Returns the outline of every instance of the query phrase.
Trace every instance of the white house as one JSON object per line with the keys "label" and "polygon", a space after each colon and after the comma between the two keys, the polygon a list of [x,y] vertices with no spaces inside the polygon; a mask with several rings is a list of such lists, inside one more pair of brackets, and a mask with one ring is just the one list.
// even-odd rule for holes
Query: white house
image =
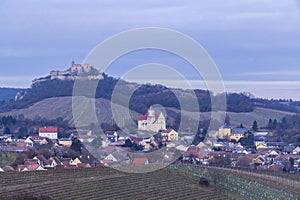
{"label": "white house", "polygon": [[28,136],[24,142],[26,143],[26,147],[33,147],[34,143],[33,139],[29,136],[29,138]]}
{"label": "white house", "polygon": [[45,137],[51,139],[58,139],[58,128],[55,128],[45,127],[43,128],[39,128],[39,136],[41,137]]}
{"label": "white house", "polygon": [[155,112],[155,111],[151,106],[148,111],[149,112],[144,115],[139,117],[138,120],[138,130],[145,130],[149,131],[158,132],[161,130],[165,130],[166,128],[166,120],[162,112],[158,113]]}

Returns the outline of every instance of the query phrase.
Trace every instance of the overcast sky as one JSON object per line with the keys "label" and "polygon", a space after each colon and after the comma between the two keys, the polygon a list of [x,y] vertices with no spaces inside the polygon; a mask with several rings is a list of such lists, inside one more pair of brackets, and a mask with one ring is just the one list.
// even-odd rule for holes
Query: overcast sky
{"label": "overcast sky", "polygon": [[[253,93],[257,96],[300,99],[300,5],[298,1],[292,0],[230,0],[182,1],[170,0],[132,1],[128,0],[120,1],[105,1],[53,0],[49,1],[29,0],[20,1],[16,0],[0,0],[0,86],[21,87],[29,87],[34,77],[47,75],[50,70],[56,69],[63,70],[69,67],[72,60],[81,63],[92,49],[110,36],[129,29],[153,26],[173,29],[181,32],[193,38],[206,49],[218,67],[225,83],[226,88],[231,91],[241,91],[246,89]],[[172,56],[157,52],[140,52],[125,58],[110,68],[109,73],[115,76],[121,76],[129,69],[127,67],[155,61],[164,64],[180,66],[188,78],[195,79],[192,70],[185,70],[185,65]]]}

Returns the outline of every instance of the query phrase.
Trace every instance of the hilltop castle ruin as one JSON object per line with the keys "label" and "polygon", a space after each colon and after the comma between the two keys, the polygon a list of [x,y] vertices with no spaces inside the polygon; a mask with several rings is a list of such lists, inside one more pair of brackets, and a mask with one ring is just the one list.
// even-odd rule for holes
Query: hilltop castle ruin
{"label": "hilltop castle ruin", "polygon": [[74,60],[73,62],[72,60],[71,67],[67,70],[63,71],[59,71],[55,70],[51,71],[49,75],[45,77],[39,78],[33,80],[32,84],[34,84],[45,81],[58,79],[59,80],[74,80],[77,78],[81,79],[94,80],[99,80],[103,79],[103,74],[92,66],[88,64],[84,64],[83,66],[80,64],[75,64]]}

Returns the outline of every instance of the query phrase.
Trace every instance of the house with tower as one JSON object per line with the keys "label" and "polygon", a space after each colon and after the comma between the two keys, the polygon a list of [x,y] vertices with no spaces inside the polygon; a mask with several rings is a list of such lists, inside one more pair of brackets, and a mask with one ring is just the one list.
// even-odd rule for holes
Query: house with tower
{"label": "house with tower", "polygon": [[152,106],[151,106],[146,114],[138,118],[138,130],[147,131],[158,132],[166,129],[166,121],[165,117],[162,112],[155,112],[155,111]]}

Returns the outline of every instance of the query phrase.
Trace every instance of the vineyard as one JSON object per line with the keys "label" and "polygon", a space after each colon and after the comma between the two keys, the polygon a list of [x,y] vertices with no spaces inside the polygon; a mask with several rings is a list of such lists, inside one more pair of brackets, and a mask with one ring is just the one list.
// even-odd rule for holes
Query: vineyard
{"label": "vineyard", "polygon": [[[220,199],[273,199],[283,199],[287,200],[300,199],[300,182],[294,176],[291,180],[289,176],[283,177],[229,169],[196,166],[190,165],[171,165],[168,167],[157,171],[146,173],[127,173],[104,167],[97,169],[67,169],[48,171],[39,171],[18,173],[14,172],[0,174],[0,199],[34,199],[39,200],[43,199],[47,200],[58,199],[145,199],[205,199],[209,200]],[[200,178],[205,178],[209,184],[207,185],[199,185]]]}
{"label": "vineyard", "polygon": [[217,190],[213,187],[199,187],[199,178],[170,168],[148,173],[141,173],[131,174],[118,171],[108,168],[101,168],[99,169],[69,169],[54,171],[41,171],[17,173],[4,173],[0,174],[0,199],[51,199],[128,199],[205,199],[209,200],[218,199],[230,199],[223,191]]}
{"label": "vineyard", "polygon": [[222,168],[212,167],[200,167],[196,165],[171,165],[170,167],[177,170],[181,171],[187,174],[192,175],[199,177],[206,177],[215,187],[229,191],[238,195],[244,199],[250,200],[261,199],[267,200],[268,199],[272,200],[276,199],[281,200],[281,199],[288,200],[295,200],[300,199],[300,177],[298,173],[298,180],[295,175],[288,175],[284,176],[280,175],[280,176],[261,173],[257,173],[238,170]]}

